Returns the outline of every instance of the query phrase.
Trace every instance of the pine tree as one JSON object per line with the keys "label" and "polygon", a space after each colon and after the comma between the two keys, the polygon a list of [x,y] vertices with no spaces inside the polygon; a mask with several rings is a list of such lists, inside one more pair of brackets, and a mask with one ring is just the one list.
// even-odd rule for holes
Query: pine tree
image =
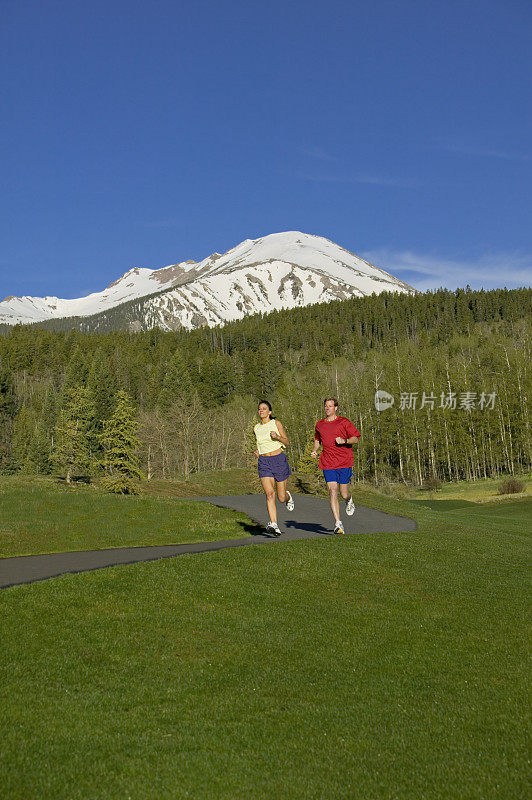
{"label": "pine tree", "polygon": [[180,399],[185,399],[191,390],[191,382],[189,373],[185,359],[181,351],[177,348],[171,358],[167,366],[163,381],[163,386],[159,398],[159,404],[164,410]]}
{"label": "pine tree", "polygon": [[35,441],[32,445],[34,459],[39,472],[46,474],[50,474],[52,467],[52,454],[54,447],[55,426],[57,421],[58,409],[58,397],[55,392],[53,384],[51,381],[46,389],[34,435]]}
{"label": "pine tree", "polygon": [[32,411],[24,404],[15,418],[13,424],[11,452],[12,463],[15,469],[30,473],[36,472],[31,457],[31,444],[35,423]]}
{"label": "pine tree", "polygon": [[96,418],[99,422],[109,418],[115,405],[114,398],[114,394],[116,386],[115,380],[109,365],[109,359],[104,350],[100,347],[96,351],[92,359],[87,379],[87,384],[94,398],[95,406]]}
{"label": "pine tree", "polygon": [[307,444],[297,464],[297,472],[309,475],[313,475],[318,473],[318,458],[314,458],[310,455],[312,450],[313,450],[315,439],[314,431],[308,438]]}
{"label": "pine tree", "polygon": [[138,454],[140,443],[136,436],[138,424],[134,416],[134,410],[129,397],[125,391],[119,390],[116,396],[116,407],[110,418],[104,422],[103,431],[101,435],[101,442],[104,449],[103,465],[107,473],[101,484],[110,492],[126,494],[139,494],[139,488],[138,483],[141,477]]}
{"label": "pine tree", "polygon": [[33,433],[29,449],[28,460],[36,472],[40,474],[49,474],[51,470],[50,448],[48,432],[41,418],[36,423]]}
{"label": "pine tree", "polygon": [[52,460],[56,468],[65,476],[66,482],[69,484],[73,475],[90,476],[92,466],[91,461],[88,433],[94,419],[94,405],[90,393],[86,387],[78,386],[65,391],[66,398],[63,407],[60,412],[54,435],[54,449],[52,455]]}
{"label": "pine tree", "polygon": [[7,369],[0,369],[0,417],[14,418],[17,410],[17,403],[14,391],[13,380],[11,375]]}
{"label": "pine tree", "polygon": [[85,364],[84,355],[80,347],[76,344],[71,353],[65,371],[62,389],[65,398],[69,389],[77,386],[86,379],[87,369]]}

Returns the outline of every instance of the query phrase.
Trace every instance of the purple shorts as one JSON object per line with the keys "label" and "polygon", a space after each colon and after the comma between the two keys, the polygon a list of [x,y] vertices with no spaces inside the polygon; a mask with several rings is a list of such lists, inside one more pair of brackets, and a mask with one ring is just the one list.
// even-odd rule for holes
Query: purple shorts
{"label": "purple shorts", "polygon": [[261,455],[258,459],[258,473],[260,478],[267,477],[273,477],[277,482],[281,482],[285,480],[292,474],[285,453],[280,453],[273,456],[267,456]]}

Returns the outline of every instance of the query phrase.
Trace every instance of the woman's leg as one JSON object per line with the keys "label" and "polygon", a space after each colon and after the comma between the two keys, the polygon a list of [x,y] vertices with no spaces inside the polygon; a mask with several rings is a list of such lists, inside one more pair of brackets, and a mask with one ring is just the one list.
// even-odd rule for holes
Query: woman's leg
{"label": "woman's leg", "polygon": [[275,481],[273,477],[261,477],[261,483],[266,495],[268,514],[272,523],[277,523],[277,519],[275,495]]}
{"label": "woman's leg", "polygon": [[285,504],[288,499],[288,496],[286,490],[287,478],[283,481],[276,481],[275,484],[277,492],[277,496],[280,502]]}

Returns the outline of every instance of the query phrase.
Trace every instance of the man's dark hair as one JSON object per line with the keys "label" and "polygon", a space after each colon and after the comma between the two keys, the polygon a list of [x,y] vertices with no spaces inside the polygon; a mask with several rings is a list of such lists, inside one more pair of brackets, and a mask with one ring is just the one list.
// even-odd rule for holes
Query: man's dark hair
{"label": "man's dark hair", "polygon": [[336,408],[338,408],[339,403],[338,402],[338,398],[330,396],[332,397],[326,397],[324,401],[324,404],[329,401],[333,401]]}

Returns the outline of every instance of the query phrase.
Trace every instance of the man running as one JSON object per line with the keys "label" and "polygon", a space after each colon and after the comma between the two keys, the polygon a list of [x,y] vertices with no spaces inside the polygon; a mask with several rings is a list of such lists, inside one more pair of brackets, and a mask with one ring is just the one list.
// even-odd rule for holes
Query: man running
{"label": "man running", "polygon": [[334,397],[327,397],[324,402],[325,418],[318,421],[315,430],[315,441],[311,456],[316,459],[320,443],[322,447],[319,462],[319,467],[323,472],[330,494],[330,502],[335,521],[334,534],[341,534],[345,533],[340,516],[338,494],[338,487],[342,497],[346,502],[346,513],[350,516],[354,513],[355,507],[349,489],[349,485],[352,477],[353,459],[353,446],[358,440],[361,434],[349,419],[338,415],[338,400]]}

